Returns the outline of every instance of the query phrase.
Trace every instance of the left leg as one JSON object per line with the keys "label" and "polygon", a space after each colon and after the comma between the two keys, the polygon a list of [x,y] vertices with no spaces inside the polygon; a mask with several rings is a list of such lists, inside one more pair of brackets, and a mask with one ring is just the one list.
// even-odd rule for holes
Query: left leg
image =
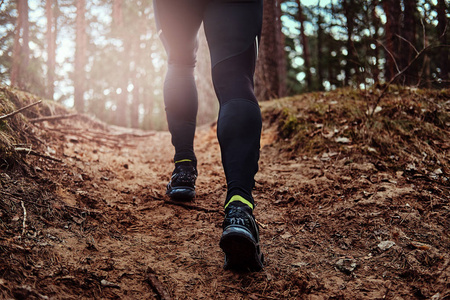
{"label": "left leg", "polygon": [[160,32],[160,36],[168,56],[168,68],[164,84],[164,101],[168,125],[175,151],[174,159],[175,165],[166,193],[171,199],[180,200],[191,200],[195,195],[195,182],[197,175],[196,164],[197,164],[193,146],[196,123],[197,109],[198,105],[197,92],[194,76],[194,69],[196,61],[197,41],[197,33],[202,21],[203,13],[206,4],[205,0],[154,0],[154,5],[157,27]]}

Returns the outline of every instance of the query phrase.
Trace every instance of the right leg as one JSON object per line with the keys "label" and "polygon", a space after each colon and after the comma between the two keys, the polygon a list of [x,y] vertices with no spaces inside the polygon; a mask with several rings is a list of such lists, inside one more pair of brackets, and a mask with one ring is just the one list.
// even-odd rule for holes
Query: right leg
{"label": "right leg", "polygon": [[225,200],[225,208],[235,201],[243,203],[253,210],[254,204],[252,193],[254,186],[254,177],[258,169],[261,128],[262,127],[261,114],[254,92],[253,76],[254,76],[258,42],[262,24],[262,0],[212,0],[206,9],[204,21],[205,30],[212,58],[212,74],[215,90],[220,103],[217,131],[222,157],[222,161],[227,181],[227,196]]}
{"label": "right leg", "polygon": [[194,69],[196,61],[197,39],[197,34],[202,21],[204,5],[205,0],[154,0],[154,7],[157,26],[168,57],[168,68],[164,84],[164,100],[168,127],[172,137],[172,143],[175,149],[174,161],[176,166],[171,179],[167,187],[167,193],[170,198],[177,200],[191,200],[195,195],[195,181],[197,176],[196,165],[196,158],[193,145],[195,132],[198,103],[197,91],[194,76]]}
{"label": "right leg", "polygon": [[253,215],[254,201],[251,193],[254,186],[254,177],[258,169],[261,128],[262,124],[260,110],[253,89],[253,80],[258,43],[262,22],[262,0],[211,0],[205,14],[204,23],[212,60],[212,73],[215,90],[220,102],[220,109],[217,128],[217,132],[222,154],[222,161],[227,181],[227,196],[225,200],[225,218],[223,224],[223,232],[220,242],[220,246],[225,254],[225,269],[260,271],[263,267],[263,256],[259,243],[259,231]]}

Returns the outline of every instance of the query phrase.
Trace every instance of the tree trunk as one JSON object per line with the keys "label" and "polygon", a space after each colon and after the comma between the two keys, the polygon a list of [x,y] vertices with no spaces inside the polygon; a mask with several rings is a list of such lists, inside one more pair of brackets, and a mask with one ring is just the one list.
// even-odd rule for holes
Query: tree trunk
{"label": "tree trunk", "polygon": [[12,86],[15,86],[22,90],[26,90],[27,82],[27,70],[29,62],[29,32],[28,9],[28,0],[17,0],[16,3],[18,16],[16,25],[12,58],[13,56],[12,62],[10,80]]}
{"label": "tree trunk", "polygon": [[138,32],[137,34],[133,36],[132,43],[132,52],[131,50],[132,63],[130,63],[130,80],[133,85],[132,97],[132,101],[130,109],[130,116],[131,124],[130,124],[132,128],[139,128],[139,109],[141,102],[140,91],[140,87],[137,69],[141,64],[142,51],[140,47],[140,37],[142,33]]}
{"label": "tree trunk", "polygon": [[54,92],[54,81],[56,61],[56,46],[57,24],[57,18],[55,15],[55,6],[57,5],[54,0],[46,0],[46,7],[47,27],[47,31],[46,35],[47,39],[47,81],[46,98],[53,100]]}
{"label": "tree trunk", "polygon": [[350,83],[352,75],[351,71],[353,69],[356,75],[359,73],[357,61],[357,56],[355,50],[353,39],[353,35],[355,26],[355,19],[354,8],[355,4],[354,0],[344,0],[343,3],[344,11],[346,19],[347,34],[346,49],[347,47],[346,64],[344,70],[345,74],[344,85],[348,86]]}
{"label": "tree trunk", "polygon": [[284,54],[284,47],[281,35],[280,5],[278,0],[266,0],[264,3],[264,10],[261,41],[259,50],[259,61],[257,67],[255,78],[255,87],[256,95],[259,100],[267,100],[273,98],[278,98],[284,96],[286,92],[286,84],[285,80],[286,76],[286,64]]}
{"label": "tree trunk", "polygon": [[300,34],[302,43],[303,55],[305,71],[305,77],[307,84],[307,89],[309,92],[312,88],[312,80],[311,69],[310,56],[309,45],[308,40],[305,33],[304,23],[305,21],[305,17],[303,13],[303,9],[300,0],[296,0],[298,7],[298,16],[297,16],[300,26]]}
{"label": "tree trunk", "polygon": [[[319,91],[323,91],[324,89],[323,60],[324,60],[323,47],[323,43],[324,37],[322,23],[323,21],[321,13],[319,11],[318,18],[318,22],[317,27],[318,25],[317,38],[317,65],[318,83],[318,87]],[[320,5],[320,0],[319,3]]]}
{"label": "tree trunk", "polygon": [[113,24],[118,27],[122,26],[123,24],[123,0],[113,0],[112,12],[112,16]]}
{"label": "tree trunk", "polygon": [[125,127],[128,126],[128,118],[129,114],[128,97],[129,94],[128,89],[130,74],[130,59],[131,43],[123,38],[124,50],[121,56],[122,64],[121,66],[122,70],[122,75],[119,81],[119,86],[121,93],[117,95],[116,125]]}
{"label": "tree trunk", "polygon": [[[30,54],[29,43],[29,22],[28,13],[29,9],[27,0],[21,0],[23,1],[22,8],[22,13],[21,13],[23,29],[22,38],[23,42],[22,43],[22,61],[24,68],[23,67],[24,76],[25,74],[24,79],[26,80],[28,76],[26,76],[29,63]],[[22,84],[21,88],[25,88],[27,82],[23,81],[22,80]]]}
{"label": "tree trunk", "polygon": [[128,104],[128,87],[130,76],[130,69],[131,59],[130,54],[132,50],[133,43],[131,41],[132,37],[128,35],[122,30],[123,26],[123,0],[113,0],[113,5],[112,16],[113,24],[117,30],[117,36],[122,40],[124,47],[123,51],[121,55],[120,60],[122,64],[117,67],[122,69],[121,78],[119,78],[118,87],[121,91],[121,93],[117,94],[116,111],[116,118],[115,123],[120,126],[124,127],[128,125],[128,118],[130,110]]}
{"label": "tree trunk", "polygon": [[440,57],[438,65],[441,71],[440,73],[440,77],[444,83],[443,87],[449,87],[449,53],[450,53],[447,42],[447,38],[449,30],[449,25],[450,25],[446,16],[447,9],[445,0],[438,0],[437,12],[438,14],[438,33],[441,47],[440,52]]}
{"label": "tree trunk", "polygon": [[76,3],[77,14],[76,17],[76,40],[74,78],[74,106],[78,112],[84,112],[85,106],[84,100],[85,84],[85,75],[86,53],[86,24],[85,15],[86,5],[85,0],[77,0]]}
{"label": "tree trunk", "polygon": [[[400,41],[401,47],[400,65],[401,63],[400,69],[404,69],[413,59],[415,55],[415,51],[414,48],[416,43],[416,39],[415,37],[416,33],[415,26],[416,22],[415,18],[416,6],[416,0],[409,0],[407,1],[403,1],[404,5],[402,33],[401,32],[402,38]],[[417,69],[414,63],[409,69],[405,71],[404,76],[404,83],[407,85],[411,85],[417,82]]]}
{"label": "tree trunk", "polygon": [[[140,97],[140,88],[139,83],[137,79],[133,79],[133,84],[134,88],[132,94],[132,102],[130,116],[131,114],[131,127],[134,128],[139,128],[139,117]],[[133,72],[134,75],[136,75],[136,72]]]}
{"label": "tree trunk", "polygon": [[372,69],[373,79],[375,83],[379,82],[380,71],[379,60],[379,46],[377,42],[379,38],[378,31],[378,30],[381,26],[381,21],[376,11],[376,7],[378,6],[378,0],[373,0],[371,4],[372,4],[371,9],[372,23],[374,27],[374,33],[372,37],[373,41],[374,41],[375,49],[373,49],[373,56],[375,59]]}
{"label": "tree trunk", "polygon": [[10,78],[11,86],[18,86],[18,80],[20,71],[21,59],[20,59],[22,48],[20,42],[21,33],[22,29],[22,16],[21,18],[23,0],[17,0],[16,2],[18,15],[17,19],[16,24],[12,54],[12,62]]}
{"label": "tree trunk", "polygon": [[281,18],[282,14],[281,7],[281,2],[283,1],[278,0],[276,6],[276,29],[275,33],[276,41],[276,45],[278,45],[277,53],[278,61],[277,67],[278,79],[278,93],[277,97],[285,97],[287,94],[287,86],[286,82],[287,74],[287,65],[285,49],[285,38],[282,32],[282,23]]}
{"label": "tree trunk", "polygon": [[386,16],[385,33],[385,56],[386,60],[385,71],[385,77],[387,81],[391,80],[394,77],[398,70],[397,65],[397,60],[399,52],[399,45],[397,36],[400,32],[399,27],[400,22],[401,12],[400,0],[383,0],[383,8],[385,12]]}

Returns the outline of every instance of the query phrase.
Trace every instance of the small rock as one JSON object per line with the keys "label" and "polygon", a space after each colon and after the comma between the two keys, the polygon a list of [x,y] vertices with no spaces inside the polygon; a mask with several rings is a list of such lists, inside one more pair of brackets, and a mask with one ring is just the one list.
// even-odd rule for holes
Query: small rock
{"label": "small rock", "polygon": [[108,281],[104,279],[102,279],[101,282],[100,282],[103,287],[107,287],[116,288],[120,289],[120,286],[114,283]]}
{"label": "small rock", "polygon": [[356,269],[358,265],[356,261],[356,260],[348,258],[341,258],[336,262],[335,267],[337,270],[349,275]]}
{"label": "small rock", "polygon": [[396,242],[390,241],[383,241],[378,244],[378,248],[383,251],[385,251],[389,249],[396,244],[394,243]]}

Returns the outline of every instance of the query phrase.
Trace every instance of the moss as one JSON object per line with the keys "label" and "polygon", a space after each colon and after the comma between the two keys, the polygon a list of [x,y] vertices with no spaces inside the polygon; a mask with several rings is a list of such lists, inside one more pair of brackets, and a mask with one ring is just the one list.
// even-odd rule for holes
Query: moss
{"label": "moss", "polygon": [[299,119],[292,113],[292,111],[287,108],[286,108],[282,111],[279,129],[280,135],[283,138],[289,138],[293,136],[298,130],[300,123]]}
{"label": "moss", "polygon": [[[305,94],[264,103],[263,107],[264,119],[269,115],[270,124],[276,124],[280,138],[278,143],[299,155],[319,155],[324,152],[335,151],[348,154],[372,156],[378,160],[389,161],[394,169],[394,165],[421,158],[424,152],[435,161],[440,161],[446,169],[450,164],[448,153],[440,149],[440,145],[448,145],[450,141],[447,129],[450,122],[450,103],[445,96],[449,94],[448,90],[442,91],[407,89],[393,86],[391,94],[388,92],[378,104],[383,109],[372,116],[365,115],[368,107],[373,106],[381,91],[361,91],[353,89],[343,89],[322,93]],[[351,141],[351,145],[345,145],[334,142],[336,137],[348,137]],[[377,151],[356,151],[356,149],[369,149],[369,146]],[[337,134],[331,137],[326,133],[331,133],[336,129]],[[390,157],[399,157],[394,162]]]}

